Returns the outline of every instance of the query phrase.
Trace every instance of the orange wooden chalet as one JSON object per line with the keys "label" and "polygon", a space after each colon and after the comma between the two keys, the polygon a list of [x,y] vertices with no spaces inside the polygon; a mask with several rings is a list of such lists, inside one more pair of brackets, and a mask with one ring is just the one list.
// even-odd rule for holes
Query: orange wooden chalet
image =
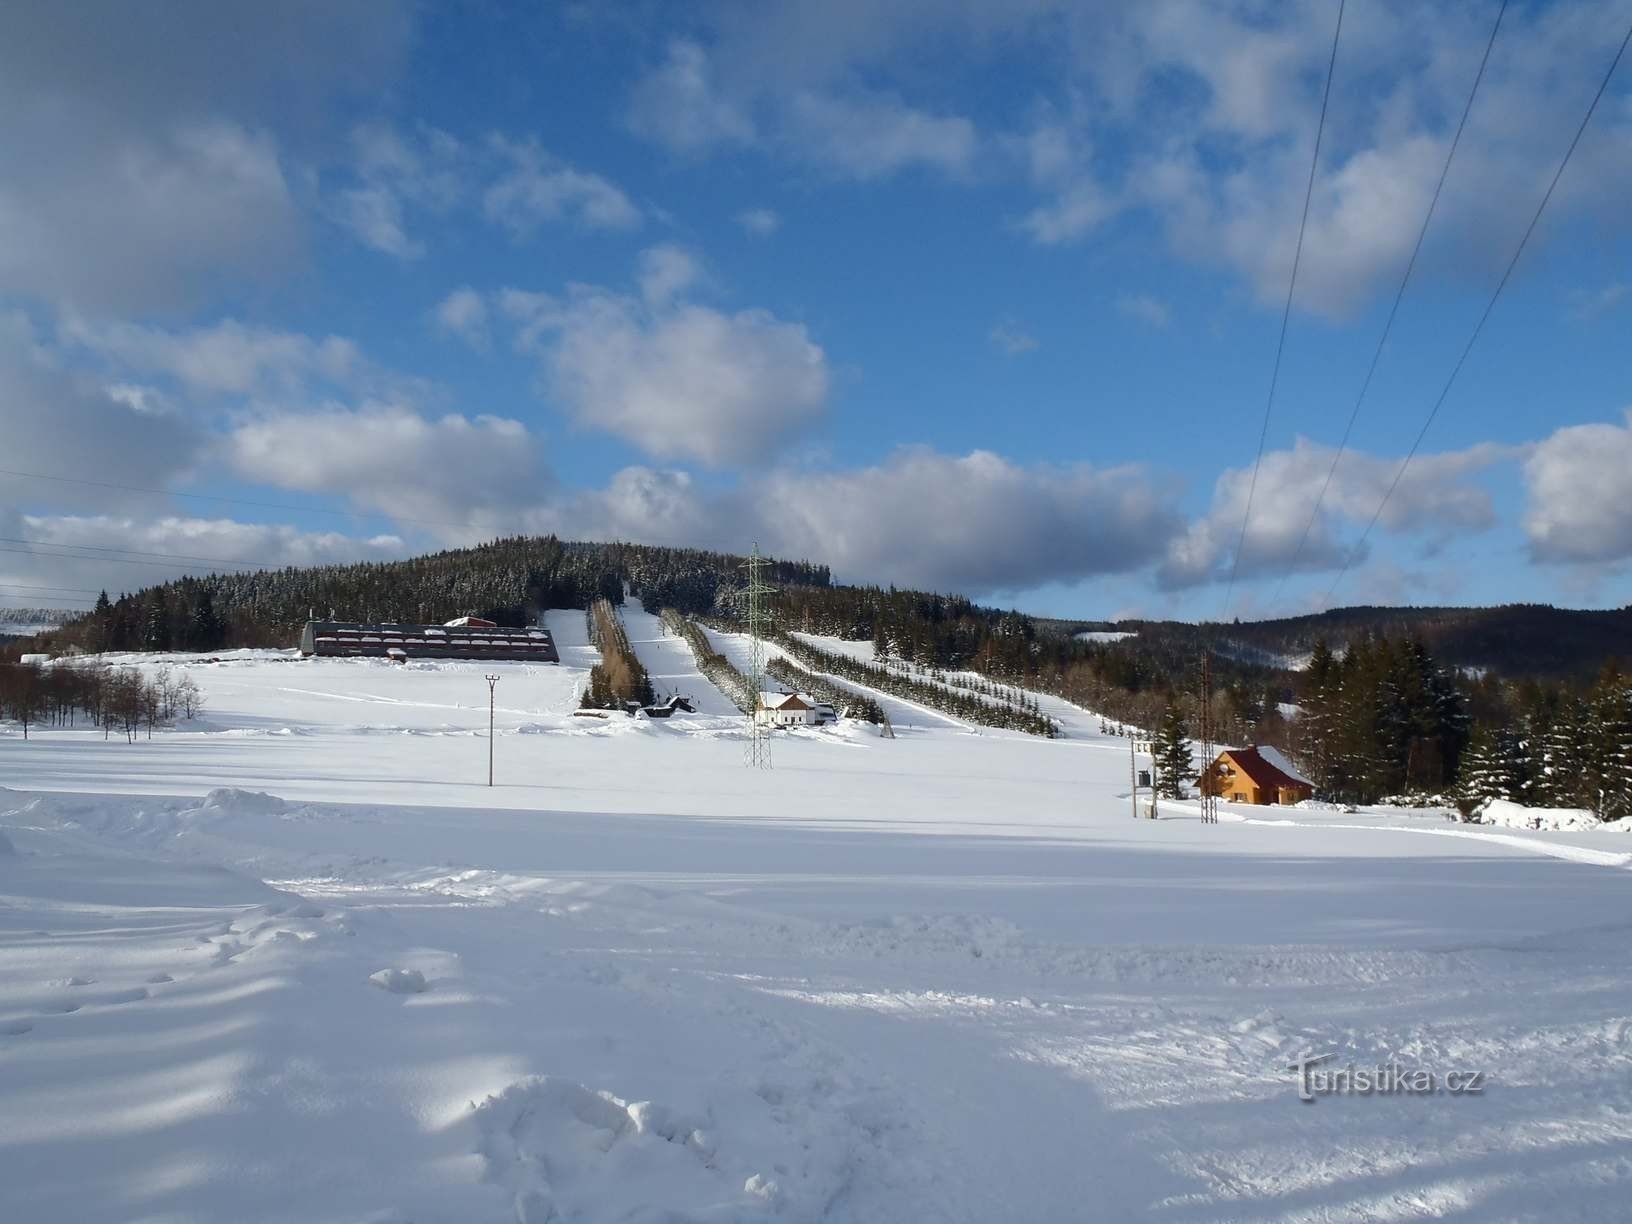
{"label": "orange wooden chalet", "polygon": [[1262,749],[1250,746],[1242,749],[1227,749],[1220,753],[1201,782],[1225,801],[1252,805],[1291,804],[1312,798],[1314,788],[1307,780],[1295,775],[1290,764],[1272,748]]}

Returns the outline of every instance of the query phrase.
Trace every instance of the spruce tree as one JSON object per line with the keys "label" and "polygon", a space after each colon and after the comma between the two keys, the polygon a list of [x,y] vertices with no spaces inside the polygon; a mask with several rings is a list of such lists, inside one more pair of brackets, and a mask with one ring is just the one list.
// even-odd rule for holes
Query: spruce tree
{"label": "spruce tree", "polygon": [[1157,729],[1153,748],[1154,780],[1157,792],[1161,797],[1178,799],[1186,797],[1193,770],[1192,750],[1184,717],[1176,702],[1169,700]]}

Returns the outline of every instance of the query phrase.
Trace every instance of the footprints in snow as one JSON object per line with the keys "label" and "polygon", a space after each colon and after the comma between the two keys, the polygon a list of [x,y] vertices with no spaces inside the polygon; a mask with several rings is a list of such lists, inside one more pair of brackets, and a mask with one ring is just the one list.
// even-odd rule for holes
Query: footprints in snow
{"label": "footprints in snow", "polygon": [[740,1220],[770,1215],[787,1205],[774,1168],[757,1168],[741,1159],[767,1153],[721,1152],[719,1137],[706,1121],[652,1102],[630,1102],[561,1077],[545,1076],[520,1080],[475,1108],[479,1153],[487,1162],[489,1180],[502,1183],[511,1194],[514,1218],[521,1224],[584,1218],[629,1219],[654,1218]]}
{"label": "footprints in snow", "polygon": [[[351,934],[351,928],[343,919],[328,916],[322,908],[305,902],[289,906],[254,906],[231,920],[211,924],[194,936],[190,950],[204,953],[203,963],[192,972],[204,972],[232,963],[263,945],[298,946],[328,933]],[[0,1037],[20,1037],[33,1032],[42,1021],[145,1001],[153,997],[153,988],[174,984],[178,978],[163,970],[147,976],[143,985],[98,990],[96,978],[78,974],[49,983],[50,992],[33,1003],[30,1014],[0,1015]]]}

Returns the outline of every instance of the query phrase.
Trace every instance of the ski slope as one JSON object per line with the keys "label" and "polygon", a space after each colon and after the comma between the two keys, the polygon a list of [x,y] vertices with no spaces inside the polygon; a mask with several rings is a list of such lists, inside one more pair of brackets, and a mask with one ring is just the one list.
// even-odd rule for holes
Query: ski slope
{"label": "ski slope", "polygon": [[[1427,815],[1229,808],[1215,827],[1174,803],[1156,823],[1128,818],[1126,742],[971,733],[920,714],[896,741],[858,727],[775,735],[769,772],[743,769],[741,716],[584,719],[571,714],[593,653],[579,613],[550,613],[563,665],[302,660],[281,651],[112,659],[115,665],[186,670],[206,695],[204,716],[131,745],[89,729],[0,730],[0,1220],[374,1222],[559,1221],[1618,1220],[1632,1192],[1632,844],[1621,834],[1476,829]],[[1298,1099],[1290,1061],[1309,1054],[1488,1076],[1482,1094]],[[631,638],[649,669],[687,685],[685,661],[636,609],[624,610]],[[497,683],[496,787],[486,783],[488,670]]]}
{"label": "ski slope", "polygon": [[740,712],[716,687],[699,672],[692,650],[684,640],[668,633],[658,616],[647,613],[633,602],[624,604],[621,613],[630,642],[640,661],[647,671],[658,699],[662,700],[672,693],[689,697],[698,714],[720,717],[741,717]]}
{"label": "ski slope", "polygon": [[[932,707],[898,697],[847,678],[817,671],[788,656],[784,650],[773,642],[766,641],[761,644],[767,660],[786,657],[795,665],[876,701],[890,722],[896,734],[911,733],[915,727],[955,728],[969,734],[980,734],[980,728]],[[703,626],[710,643],[746,675],[750,669],[751,642],[747,634],[724,632]],[[804,635],[814,642],[839,641]],[[844,643],[852,648],[865,644],[870,652],[870,643]]]}

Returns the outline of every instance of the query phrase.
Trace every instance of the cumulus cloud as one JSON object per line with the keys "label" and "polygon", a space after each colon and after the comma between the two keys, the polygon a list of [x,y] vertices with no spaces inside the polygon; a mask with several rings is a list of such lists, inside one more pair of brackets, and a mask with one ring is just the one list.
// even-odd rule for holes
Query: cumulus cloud
{"label": "cumulus cloud", "polygon": [[527,238],[544,222],[565,219],[589,229],[623,230],[639,227],[643,215],[619,187],[600,175],[576,169],[544,150],[536,141],[513,141],[495,136],[492,146],[507,165],[505,170],[483,194],[483,209],[488,218],[508,230],[515,239]]}
{"label": "cumulus cloud", "polygon": [[[767,74],[766,61],[739,41],[723,54],[731,80],[722,80],[721,55],[693,38],[671,41],[664,62],[637,82],[630,97],[629,122],[633,131],[679,154],[698,155],[726,148],[767,146],[833,174],[864,181],[879,179],[909,168],[929,168],[958,178],[969,174],[980,140],[974,124],[963,116],[934,113],[891,94],[865,89],[849,78],[799,81],[803,73]],[[757,209],[744,224],[754,234],[775,228],[774,215]]]}
{"label": "cumulus cloud", "polygon": [[[8,519],[0,512],[4,533],[41,542],[21,552],[5,554],[0,564],[0,584],[52,585],[59,588],[134,590],[190,573],[317,565],[364,560],[385,560],[407,555],[410,550],[401,538],[390,533],[364,538],[337,532],[305,531],[288,525],[247,523],[230,519],[166,516],[143,520],[120,514],[20,515]],[[111,559],[109,552],[148,554]]]}
{"label": "cumulus cloud", "polygon": [[1176,529],[1176,519],[1145,469],[1129,468],[1098,469],[1086,464],[1023,466],[985,450],[954,457],[926,449],[906,449],[881,465],[850,472],[818,473],[778,472],[755,491],[757,504],[778,508],[766,518],[776,527],[779,548],[788,553],[822,558],[847,579],[897,582],[903,585],[982,593],[1133,570],[1144,565]]}
{"label": "cumulus cloud", "polygon": [[[184,474],[196,463],[205,441],[202,432],[188,420],[169,411],[162,401],[130,387],[110,387],[64,368],[57,355],[42,346],[21,314],[0,314],[0,436],[5,437],[2,466],[17,471],[86,481],[157,486]],[[107,506],[129,499],[122,491],[91,486],[0,475],[0,502],[16,507]]]}
{"label": "cumulus cloud", "polygon": [[410,206],[443,214],[464,196],[468,157],[463,145],[450,134],[422,125],[410,138],[385,123],[374,122],[357,126],[352,133],[354,184],[337,192],[328,206],[332,218],[365,245],[383,253],[408,260],[424,254],[423,243],[409,234],[407,216]]}
{"label": "cumulus cloud", "polygon": [[428,417],[396,404],[368,404],[356,409],[337,406],[262,414],[235,427],[222,447],[233,469],[245,479],[282,488],[343,496],[356,505],[400,519],[438,527],[468,525],[465,538],[492,530],[510,512],[543,499],[550,492],[551,479],[539,460],[531,434],[520,421],[488,415]]}
{"label": "cumulus cloud", "polygon": [[395,75],[406,47],[408,23],[404,7],[391,3],[268,5],[239,10],[184,0],[166,8],[165,21],[127,5],[0,6],[0,163],[14,169],[0,178],[0,290],[86,311],[162,310],[194,305],[232,277],[273,278],[301,262],[305,238],[286,153],[268,120],[310,113],[340,92],[369,89]]}
{"label": "cumulus cloud", "polygon": [[1132,571],[1145,566],[1181,526],[1147,469],[1018,463],[987,451],[950,455],[925,448],[908,448],[871,467],[832,471],[779,469],[723,492],[702,488],[685,472],[634,466],[617,473],[606,489],[576,495],[547,512],[548,527],[571,535],[742,549],[752,537],[772,552],[828,562],[842,581],[883,582],[976,595]]}
{"label": "cumulus cloud", "polygon": [[722,146],[752,144],[756,128],[744,106],[720,93],[708,52],[694,40],[678,39],[670,43],[664,63],[640,81],[634,89],[628,116],[632,129],[677,153],[694,153]]}
{"label": "cumulus cloud", "polygon": [[864,181],[882,178],[906,168],[928,168],[958,178],[970,172],[979,146],[974,124],[962,116],[934,114],[907,104],[893,96],[878,94],[846,96],[808,92],[795,96],[790,103],[788,138],[801,157],[836,173]]}
{"label": "cumulus cloud", "polygon": [[460,338],[476,349],[486,349],[489,343],[488,310],[485,298],[473,288],[467,286],[451,291],[433,311],[436,326],[445,334]]}
{"label": "cumulus cloud", "polygon": [[207,395],[282,395],[315,382],[342,385],[358,383],[371,375],[372,368],[352,340],[332,335],[320,338],[241,323],[230,319],[208,326],[177,330],[127,323],[98,324],[71,317],[62,326],[63,337],[125,371],[171,379],[187,391]]}
{"label": "cumulus cloud", "polygon": [[53,133],[67,148],[23,151],[0,135],[0,159],[30,171],[0,178],[0,290],[94,310],[179,306],[195,301],[223,273],[257,277],[275,276],[298,258],[301,248],[299,218],[274,144],[268,136],[220,121],[181,124],[147,134],[120,134],[116,143],[82,144],[100,137],[82,129]]}
{"label": "cumulus cloud", "polygon": [[563,222],[587,229],[619,230],[639,227],[644,217],[620,187],[605,177],[570,164],[530,138],[516,139],[498,133],[472,145],[425,123],[403,129],[372,121],[352,130],[350,161],[326,197],[326,214],[368,248],[403,259],[416,259],[425,253],[425,240],[415,232],[425,221],[474,204],[488,221],[522,241],[546,223]]}
{"label": "cumulus cloud", "polygon": [[[1334,569],[1348,559],[1350,547],[1340,529],[1346,523],[1364,526],[1376,511],[1400,467],[1400,460],[1350,451],[1342,458],[1300,554],[1299,543],[1331,466],[1334,450],[1300,438],[1291,450],[1266,452],[1260,469],[1238,572],[1241,577],[1281,575],[1290,572]],[[1418,532],[1442,538],[1451,532],[1480,532],[1495,524],[1495,510],[1489,494],[1469,478],[1521,453],[1514,448],[1482,444],[1460,451],[1416,456],[1379,519],[1380,528],[1394,534]],[[1251,467],[1226,470],[1217,480],[1210,511],[1170,542],[1156,577],[1169,589],[1194,586],[1222,579],[1231,570],[1251,485]]]}
{"label": "cumulus cloud", "polygon": [[699,275],[695,261],[678,248],[662,247],[644,253],[639,298],[581,285],[563,299],[513,290],[501,296],[504,311],[517,323],[521,345],[539,355],[552,395],[579,423],[624,437],[658,460],[691,459],[714,467],[763,459],[817,419],[824,408],[829,381],[826,356],[801,324],[782,321],[763,309],[726,312],[685,300],[681,295]]}
{"label": "cumulus cloud", "polygon": [[1628,473],[1632,471],[1632,409],[1627,409],[1624,424],[1600,423],[1563,427],[1538,444],[1524,465],[1523,476],[1528,500],[1523,522],[1531,556],[1540,562],[1584,564],[1622,561],[1632,557],[1632,501],[1627,497]]}

